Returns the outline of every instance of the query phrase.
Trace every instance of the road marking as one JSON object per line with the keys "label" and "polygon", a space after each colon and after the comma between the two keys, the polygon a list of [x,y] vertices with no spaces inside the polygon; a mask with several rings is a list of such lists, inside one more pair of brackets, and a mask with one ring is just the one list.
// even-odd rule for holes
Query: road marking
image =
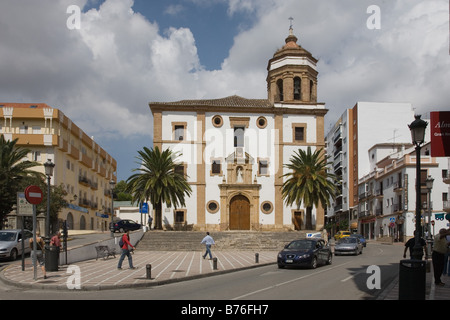
{"label": "road marking", "polygon": [[346,278],[341,280],[341,282],[345,282],[353,278],[355,276],[353,275],[350,276]]}
{"label": "road marking", "polygon": [[357,276],[358,275],[363,273],[362,271],[360,272],[358,272],[346,278],[341,280],[341,282],[345,282]]}
{"label": "road marking", "polygon": [[257,290],[248,293],[231,299],[232,300],[238,300],[255,294],[275,288],[283,286],[300,280],[326,272],[340,267],[350,263],[353,261],[348,261],[348,262],[338,265],[325,269],[316,272],[300,277],[293,279],[280,283]]}

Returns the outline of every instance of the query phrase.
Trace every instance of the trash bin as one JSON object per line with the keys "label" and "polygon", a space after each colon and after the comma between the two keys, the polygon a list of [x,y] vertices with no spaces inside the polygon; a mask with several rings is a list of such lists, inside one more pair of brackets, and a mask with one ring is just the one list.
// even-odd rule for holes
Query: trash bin
{"label": "trash bin", "polygon": [[399,270],[399,300],[425,300],[426,284],[426,260],[410,260],[401,260]]}
{"label": "trash bin", "polygon": [[61,248],[54,246],[48,246],[47,248],[46,246],[45,257],[45,267],[46,271],[58,271],[59,249]]}

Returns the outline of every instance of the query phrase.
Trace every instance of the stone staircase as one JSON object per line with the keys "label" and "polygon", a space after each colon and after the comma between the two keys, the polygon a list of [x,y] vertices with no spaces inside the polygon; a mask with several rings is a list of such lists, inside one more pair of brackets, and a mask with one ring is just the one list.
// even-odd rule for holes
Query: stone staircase
{"label": "stone staircase", "polygon": [[[216,244],[212,250],[260,250],[275,251],[280,250],[290,241],[306,237],[306,233],[311,231],[268,232],[246,231],[225,231],[221,232],[210,232]],[[138,250],[147,251],[202,251],[205,247],[199,243],[206,236],[206,232],[201,231],[158,231],[152,230],[146,232],[140,241],[137,246]]]}

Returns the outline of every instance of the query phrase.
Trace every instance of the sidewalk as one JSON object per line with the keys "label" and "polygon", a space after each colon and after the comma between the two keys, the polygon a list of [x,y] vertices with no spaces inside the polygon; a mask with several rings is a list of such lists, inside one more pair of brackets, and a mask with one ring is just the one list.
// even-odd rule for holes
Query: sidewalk
{"label": "sidewalk", "polygon": [[[276,263],[277,252],[264,251],[259,253],[259,262],[255,263],[255,253],[251,251],[231,251],[213,252],[213,256],[217,258],[217,270],[214,270],[214,261],[202,258],[203,252],[198,251],[188,252],[176,251],[178,252],[142,251],[137,250],[132,256],[134,266],[138,268],[133,270],[128,268],[128,258],[124,260],[121,271],[117,269],[119,255],[113,258],[83,261],[69,266],[59,266],[59,270],[55,272],[47,272],[47,279],[43,278],[42,270],[38,268],[37,278],[35,282],[31,259],[26,259],[25,271],[22,271],[21,263],[10,265],[0,273],[0,278],[7,283],[24,288],[68,290],[80,285],[74,289],[87,290],[100,290],[154,286],[178,281],[182,281],[214,275]],[[151,265],[151,278],[147,280],[147,265]],[[77,274],[81,277],[76,278]]]}
{"label": "sidewalk", "polygon": [[[450,276],[444,275],[440,278],[445,284],[445,286],[435,286],[432,267],[430,273],[426,273],[426,287],[425,300],[450,300]],[[398,277],[378,296],[377,300],[398,300],[399,290],[399,281]]]}

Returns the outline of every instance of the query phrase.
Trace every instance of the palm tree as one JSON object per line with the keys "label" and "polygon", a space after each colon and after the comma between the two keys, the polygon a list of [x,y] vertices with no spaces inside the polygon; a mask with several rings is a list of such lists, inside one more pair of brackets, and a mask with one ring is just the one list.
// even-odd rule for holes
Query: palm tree
{"label": "palm tree", "polygon": [[306,152],[300,149],[291,157],[290,163],[283,166],[292,171],[282,176],[288,178],[282,185],[282,195],[287,205],[292,205],[295,203],[299,209],[302,202],[306,209],[306,217],[305,226],[307,230],[312,230],[312,212],[313,206],[317,207],[320,203],[324,208],[330,205],[331,199],[335,199],[337,191],[337,179],[335,175],[327,172],[327,161],[329,157],[323,156],[323,149],[318,149],[312,154],[310,146]]}
{"label": "palm tree", "polygon": [[184,175],[175,171],[177,164],[173,161],[179,154],[167,149],[161,152],[158,147],[151,149],[144,147],[142,151],[138,151],[139,155],[137,158],[141,167],[133,170],[139,172],[128,177],[126,191],[133,195],[133,203],[145,202],[149,200],[155,210],[155,229],[162,229],[162,203],[165,203],[169,207],[185,206],[185,196],[190,196],[192,191]]}
{"label": "palm tree", "polygon": [[[17,201],[17,194],[23,185],[24,181],[30,177],[42,178],[43,175],[37,172],[30,170],[30,168],[41,165],[40,163],[29,161],[23,161],[23,160],[31,150],[16,146],[18,139],[6,141],[3,134],[0,137],[0,221],[2,221],[7,214],[8,215]],[[3,226],[0,223],[0,228]]]}

